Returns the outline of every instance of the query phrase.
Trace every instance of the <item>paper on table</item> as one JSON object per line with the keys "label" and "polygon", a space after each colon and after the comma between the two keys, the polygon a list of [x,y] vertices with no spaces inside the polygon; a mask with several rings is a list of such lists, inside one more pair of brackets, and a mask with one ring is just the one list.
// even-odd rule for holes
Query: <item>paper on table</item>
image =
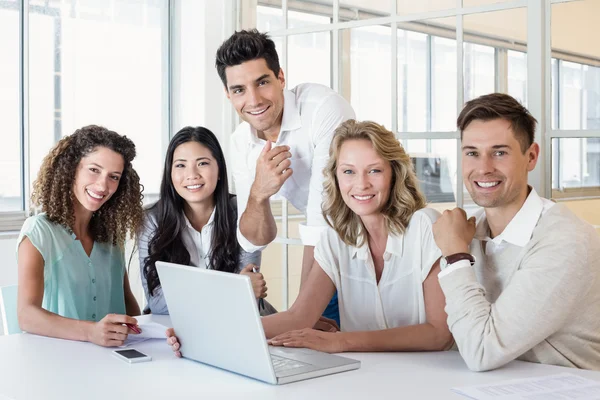
{"label": "paper on table", "polygon": [[121,347],[125,347],[151,339],[161,339],[166,340],[165,332],[167,327],[161,324],[154,322],[150,322],[137,325],[143,330],[140,334],[133,335],[129,335],[124,343]]}
{"label": "paper on table", "polygon": [[524,399],[531,400],[561,400],[566,399],[589,400],[600,400],[600,382],[588,379],[569,373],[537,377],[511,380],[493,384],[472,386],[468,387],[452,388],[454,392],[476,400],[520,400]]}

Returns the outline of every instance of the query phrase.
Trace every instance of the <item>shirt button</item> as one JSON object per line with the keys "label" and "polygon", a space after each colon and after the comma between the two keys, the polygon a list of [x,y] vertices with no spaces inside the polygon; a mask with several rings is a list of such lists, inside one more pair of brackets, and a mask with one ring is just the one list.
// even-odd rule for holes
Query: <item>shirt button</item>
{"label": "shirt button", "polygon": [[96,301],[96,296],[94,296],[93,299],[93,301]]}
{"label": "shirt button", "polygon": [[92,279],[92,283],[95,284],[95,279]]}
{"label": "shirt button", "polygon": [[92,317],[92,319],[95,319],[96,318],[96,314],[93,314]]}
{"label": "shirt button", "polygon": [[92,262],[89,262],[88,264],[91,268],[92,266]]}

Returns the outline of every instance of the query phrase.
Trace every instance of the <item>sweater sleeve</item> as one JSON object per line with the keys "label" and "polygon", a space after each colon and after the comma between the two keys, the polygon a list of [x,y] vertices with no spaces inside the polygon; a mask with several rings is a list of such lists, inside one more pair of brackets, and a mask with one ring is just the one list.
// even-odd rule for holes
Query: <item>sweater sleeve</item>
{"label": "sweater sleeve", "polygon": [[491,303],[485,298],[486,290],[478,281],[473,268],[461,268],[439,278],[442,289],[446,297],[446,311],[448,315],[448,324],[464,360],[471,370],[480,371],[495,369],[517,358],[560,329],[571,315],[582,297],[588,292],[595,277],[588,265],[588,242],[570,228],[568,233],[556,230],[535,243],[527,249],[518,269],[495,302]]}

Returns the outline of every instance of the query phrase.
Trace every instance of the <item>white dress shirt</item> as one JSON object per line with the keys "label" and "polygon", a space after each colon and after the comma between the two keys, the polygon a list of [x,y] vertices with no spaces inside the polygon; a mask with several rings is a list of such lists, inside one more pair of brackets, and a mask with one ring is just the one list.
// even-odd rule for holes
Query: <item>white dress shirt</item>
{"label": "white dress shirt", "polygon": [[[321,214],[323,183],[323,170],[329,158],[329,148],[335,129],[346,120],[355,118],[355,114],[350,105],[344,98],[326,86],[310,83],[298,85],[291,90],[284,90],[284,104],[281,131],[274,146],[285,145],[290,146],[292,175],[271,199],[278,200],[285,198],[306,215],[307,223],[300,226],[300,235],[304,245],[315,245],[326,224]],[[256,130],[244,121],[231,136],[231,158],[232,174],[238,200],[238,222],[246,208],[251,187],[255,177],[257,160],[267,141],[258,138]],[[238,229],[238,241],[244,250],[251,252],[262,249],[266,246],[256,246],[246,239]]]}
{"label": "white dress shirt", "polygon": [[[184,246],[190,255],[190,265],[197,267],[205,268],[209,268],[211,243],[213,231],[215,214],[216,207],[213,210],[206,225],[205,224],[199,233],[191,224],[183,212],[182,214],[186,224],[186,229],[183,230],[181,236]],[[149,243],[152,238],[157,227],[157,223],[155,215],[148,211],[145,216],[143,231],[139,236],[137,243],[138,247],[141,279],[147,302],[146,308],[154,314],[168,314],[168,310],[161,287],[157,288],[153,297],[148,292],[148,286],[144,271],[144,266],[145,260],[148,256]],[[261,258],[261,252],[248,253],[240,249],[238,265],[238,273],[247,265],[251,263],[260,266]]]}
{"label": "white dress shirt", "polygon": [[[475,257],[477,262],[481,262],[491,268],[496,268],[494,255],[500,252],[505,248],[507,243],[513,244],[524,248],[530,240],[541,216],[547,212],[555,203],[538,195],[534,188],[532,188],[525,202],[521,208],[505,228],[501,234],[492,239],[484,208],[480,208],[473,212],[471,216],[475,216],[476,220],[476,231],[474,239],[482,242],[482,246],[475,246],[471,245],[471,252]],[[469,260],[460,260],[444,269],[437,277],[441,278],[451,273],[457,269],[471,267]]]}
{"label": "white dress shirt", "polygon": [[315,249],[315,259],[336,286],[338,293],[341,326],[344,331],[355,331],[378,330],[425,323],[426,319],[423,288],[423,283],[441,253],[435,243],[432,231],[432,225],[440,214],[432,209],[426,208],[418,211],[412,216],[409,225],[403,235],[388,235],[384,258],[384,268],[378,284],[376,280],[374,263],[367,243],[359,248],[346,245],[332,228],[328,228],[323,234]]}

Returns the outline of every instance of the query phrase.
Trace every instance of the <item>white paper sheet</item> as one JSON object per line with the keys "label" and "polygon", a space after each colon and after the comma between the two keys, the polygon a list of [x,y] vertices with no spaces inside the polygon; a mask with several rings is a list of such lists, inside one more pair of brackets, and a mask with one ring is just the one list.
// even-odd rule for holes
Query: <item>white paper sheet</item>
{"label": "white paper sheet", "polygon": [[567,399],[586,400],[600,400],[600,382],[592,380],[568,373],[531,378],[518,379],[491,384],[466,387],[454,388],[452,390],[457,393],[475,400],[524,400],[563,400]]}
{"label": "white paper sheet", "polygon": [[146,323],[140,323],[137,325],[141,328],[142,332],[139,334],[133,335],[135,334],[128,335],[127,339],[121,347],[126,347],[135,344],[140,343],[147,340],[153,339],[157,339],[166,340],[165,332],[167,327],[161,324],[154,322],[150,322]]}

